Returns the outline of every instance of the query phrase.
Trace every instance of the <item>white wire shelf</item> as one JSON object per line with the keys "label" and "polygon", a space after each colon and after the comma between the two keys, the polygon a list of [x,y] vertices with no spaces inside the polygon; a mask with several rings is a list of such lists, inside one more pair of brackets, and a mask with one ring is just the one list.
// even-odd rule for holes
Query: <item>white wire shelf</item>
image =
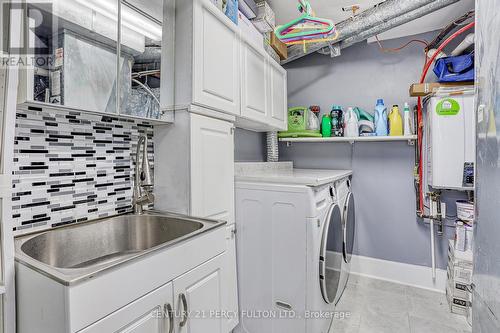
{"label": "white wire shelf", "polygon": [[337,142],[341,143],[370,142],[395,142],[406,141],[410,144],[413,145],[417,138],[416,134],[411,136],[376,136],[354,137],[309,137],[287,138],[280,138],[279,140],[280,142],[293,143],[316,143]]}

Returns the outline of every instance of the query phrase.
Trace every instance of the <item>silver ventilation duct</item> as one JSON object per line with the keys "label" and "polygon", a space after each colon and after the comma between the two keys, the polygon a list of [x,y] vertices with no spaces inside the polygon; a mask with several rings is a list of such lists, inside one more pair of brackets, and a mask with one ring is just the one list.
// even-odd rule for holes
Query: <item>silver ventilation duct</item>
{"label": "silver ventilation duct", "polygon": [[369,9],[350,19],[341,22],[336,25],[340,35],[339,39],[331,43],[327,42],[314,44],[309,47],[305,54],[302,45],[293,45],[288,48],[288,58],[281,63],[284,64],[298,59],[308,54],[322,50],[321,53],[325,54],[338,55],[341,48],[345,48],[375,35],[411,21],[431,13],[437,10],[458,2],[460,0],[388,0],[370,9]]}

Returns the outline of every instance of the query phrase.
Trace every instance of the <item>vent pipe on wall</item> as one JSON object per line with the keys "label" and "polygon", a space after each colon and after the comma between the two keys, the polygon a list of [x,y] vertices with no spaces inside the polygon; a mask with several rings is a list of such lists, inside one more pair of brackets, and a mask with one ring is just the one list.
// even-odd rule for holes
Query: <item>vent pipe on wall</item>
{"label": "vent pipe on wall", "polygon": [[[338,48],[345,48],[373,36],[431,13],[435,11],[455,3],[460,0],[388,0],[370,9],[369,9],[350,19],[338,23],[337,27],[340,37],[332,44]],[[331,54],[331,43],[326,42],[311,45],[304,54],[303,45],[293,45],[288,48],[288,58],[281,63],[284,64],[295,60],[314,52],[322,50],[321,53],[326,54]]]}
{"label": "vent pipe on wall", "polygon": [[278,162],[279,160],[278,139],[278,133],[276,132],[267,132],[266,134],[267,162]]}

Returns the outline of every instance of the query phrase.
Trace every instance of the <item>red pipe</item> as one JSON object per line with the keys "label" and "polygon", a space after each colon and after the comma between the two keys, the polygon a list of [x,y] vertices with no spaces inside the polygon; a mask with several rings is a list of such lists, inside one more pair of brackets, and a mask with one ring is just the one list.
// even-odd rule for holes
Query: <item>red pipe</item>
{"label": "red pipe", "polygon": [[[421,216],[425,215],[424,214],[423,181],[422,151],[422,139],[423,135],[422,130],[423,126],[422,119],[422,98],[418,97],[417,107],[418,106],[417,112],[418,124],[418,138],[419,146],[418,144],[419,154],[419,166],[418,170],[419,176],[419,211]],[[421,76],[420,83],[424,83],[427,73],[430,67],[435,59],[442,50],[452,41],[457,37],[466,31],[471,29],[475,24],[475,22],[472,22],[458,30],[449,37],[441,44],[433,55],[425,65]]]}

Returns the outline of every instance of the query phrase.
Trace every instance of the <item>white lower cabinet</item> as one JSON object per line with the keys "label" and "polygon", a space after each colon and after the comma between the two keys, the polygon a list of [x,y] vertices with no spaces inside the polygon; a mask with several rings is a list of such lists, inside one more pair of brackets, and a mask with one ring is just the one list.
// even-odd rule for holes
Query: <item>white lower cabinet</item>
{"label": "white lower cabinet", "polygon": [[176,304],[177,313],[176,322],[176,333],[227,333],[225,320],[222,315],[222,311],[224,307],[222,272],[224,263],[224,256],[219,256],[181,276],[173,281],[174,293],[174,297]]}
{"label": "white lower cabinet", "polygon": [[84,333],[99,333],[108,332],[131,333],[228,333],[234,328],[233,323],[228,323],[228,314],[232,314],[228,309],[228,296],[227,275],[225,271],[228,267],[226,252],[208,261],[124,307],[84,329],[79,332]]}
{"label": "white lower cabinet", "polygon": [[79,332],[85,333],[99,333],[108,332],[131,333],[158,333],[173,332],[174,327],[173,296],[173,292],[172,283],[168,283],[106,317]]}
{"label": "white lower cabinet", "polygon": [[222,278],[223,278],[223,294],[225,298],[225,316],[227,324],[227,328],[226,332],[228,332],[235,328],[239,323],[238,287],[236,259],[236,225],[233,224],[226,227],[226,247],[224,267]]}
{"label": "white lower cabinet", "polygon": [[[180,111],[176,113],[175,125],[157,129],[155,133],[155,150],[156,154],[155,165],[155,209],[176,212],[204,218],[217,219],[226,221],[225,253],[218,272],[198,280],[193,277],[194,284],[190,287],[184,286],[185,292],[179,291],[179,283],[174,282],[176,307],[185,297],[190,311],[203,305],[198,306],[197,297],[202,291],[196,289],[206,284],[215,284],[221,293],[222,301],[221,313],[217,319],[203,320],[193,319],[190,326],[182,327],[180,332],[199,332],[193,329],[203,324],[206,328],[205,332],[219,332],[217,324],[221,323],[222,332],[229,332],[239,323],[234,227],[234,126],[232,122],[222,120],[185,111]],[[193,271],[186,274],[187,277],[199,275]],[[189,303],[187,293],[191,293],[193,300]],[[206,299],[211,299],[215,295],[208,293]],[[193,302],[193,306],[188,305]]]}

